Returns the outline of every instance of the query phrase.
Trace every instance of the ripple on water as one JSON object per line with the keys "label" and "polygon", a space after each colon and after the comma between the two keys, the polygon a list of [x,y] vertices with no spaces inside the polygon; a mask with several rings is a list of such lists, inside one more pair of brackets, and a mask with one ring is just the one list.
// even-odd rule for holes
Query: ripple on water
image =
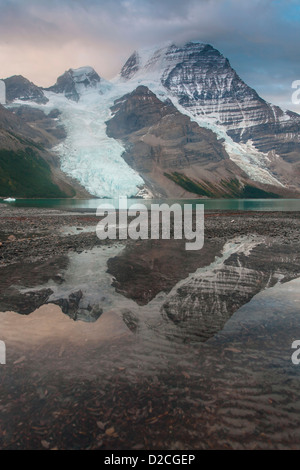
{"label": "ripple on water", "polygon": [[[97,321],[93,323],[72,320],[61,312],[58,306],[48,305],[28,316],[20,316],[14,313],[0,313],[1,337],[7,344],[8,358],[5,375],[1,379],[0,404],[7,433],[3,442],[9,447],[11,441],[20,442],[23,447],[33,443],[39,448],[41,419],[47,423],[47,437],[54,446],[100,448],[104,445],[111,449],[130,448],[138,444],[147,448],[174,449],[220,448],[300,448],[300,414],[299,379],[300,369],[291,362],[291,343],[300,337],[299,315],[300,297],[300,279],[276,285],[256,295],[229,318],[219,332],[205,342],[189,341],[173,341],[172,334],[166,335],[172,325],[174,335],[178,328],[183,336],[187,331],[162,314],[162,308],[168,300],[176,298],[179,288],[194,285],[196,280],[203,282],[203,270],[198,271],[179,283],[168,293],[161,293],[145,306],[139,306],[132,300],[124,297],[111,286],[111,276],[105,271],[108,257],[118,255],[123,247],[115,247],[78,255],[71,255],[69,266],[64,274],[65,282],[56,286],[52,284],[54,300],[62,296],[67,297],[72,289],[83,289],[87,279],[89,284],[83,295],[102,303],[103,313]],[[116,428],[116,436],[107,435],[96,426],[99,421]],[[212,277],[224,270],[224,261],[217,262],[205,273]],[[64,409],[64,425],[54,416]],[[241,284],[245,286],[245,272],[251,268],[241,269]],[[244,258],[234,250],[235,263]],[[26,402],[26,407],[22,406],[20,395]],[[37,388],[42,398],[35,398]],[[130,315],[135,328],[130,328]],[[18,428],[19,421],[27,423]],[[46,389],[48,400],[43,399]],[[241,251],[241,242],[236,247]]]}

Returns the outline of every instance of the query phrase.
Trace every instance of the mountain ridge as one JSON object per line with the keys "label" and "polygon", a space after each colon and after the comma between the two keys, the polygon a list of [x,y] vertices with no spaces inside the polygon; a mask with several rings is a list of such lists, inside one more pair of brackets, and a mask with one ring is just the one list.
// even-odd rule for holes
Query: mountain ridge
{"label": "mountain ridge", "polygon": [[[18,86],[16,92],[16,106],[12,100],[14,88],[10,87],[10,103],[17,108],[23,98],[26,105],[50,111],[57,107],[60,113],[57,119],[67,135],[55,151],[61,158],[63,171],[83,184],[91,194],[110,197],[123,193],[131,196],[141,188],[134,171],[144,178],[145,187],[158,188],[162,186],[161,171],[159,181],[149,180],[145,172],[138,169],[152,159],[144,155],[145,162],[135,154],[149,136],[149,128],[145,127],[146,134],[138,136],[135,131],[129,132],[124,136],[117,135],[116,129],[112,132],[113,122],[126,115],[125,108],[120,109],[116,118],[116,103],[124,101],[133,102],[127,96],[134,91],[139,94],[139,86],[144,86],[162,102],[172,104],[175,117],[169,117],[170,125],[185,122],[191,130],[193,122],[201,129],[208,145],[210,139],[204,129],[213,133],[216,146],[222,145],[235,171],[234,179],[241,184],[250,184],[269,193],[291,196],[300,195],[300,116],[296,113],[283,111],[277,106],[269,104],[241,79],[225,57],[211,45],[194,41],[179,46],[171,43],[141,51],[135,51],[124,64],[117,78],[110,82],[103,80],[91,66],[68,70],[58,78],[56,84],[48,88],[36,87],[28,81],[23,82],[27,92],[22,94]],[[195,184],[202,185],[207,174],[204,163],[199,161],[193,175],[189,175],[187,168],[182,169],[180,160],[174,159],[174,171],[167,175],[169,181],[163,180],[166,186],[170,185],[171,196],[179,191],[177,187],[195,189]],[[172,140],[168,137],[159,151],[162,156],[172,150]],[[214,169],[217,180],[226,179],[226,170],[220,165]],[[142,114],[139,104],[139,119],[152,120],[150,109],[144,108]],[[174,154],[188,152],[183,138],[178,149],[173,149]],[[167,127],[164,121],[162,126],[167,137],[172,129]],[[130,156],[128,150],[129,145],[135,148]],[[150,146],[151,152],[157,152],[157,146]],[[81,122],[81,137],[76,134]],[[222,195],[229,196],[228,186]],[[156,102],[156,113],[162,105]],[[185,180],[193,176],[192,183]],[[202,193],[191,191],[199,197]],[[108,130],[105,138],[105,124]],[[97,171],[90,171],[94,165]],[[209,181],[215,179],[209,174]],[[235,186],[233,193],[237,195]]]}

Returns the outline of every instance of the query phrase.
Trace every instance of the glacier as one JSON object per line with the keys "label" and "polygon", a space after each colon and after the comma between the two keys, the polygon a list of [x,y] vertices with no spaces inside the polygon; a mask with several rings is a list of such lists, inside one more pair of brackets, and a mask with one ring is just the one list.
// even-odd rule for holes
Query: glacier
{"label": "glacier", "polygon": [[114,89],[107,81],[102,81],[99,87],[85,88],[80,85],[80,99],[78,103],[66,98],[64,94],[47,91],[43,92],[49,101],[45,104],[39,104],[28,101],[14,101],[13,106],[26,105],[41,109],[48,115],[53,109],[57,109],[61,112],[59,119],[68,134],[65,140],[51,150],[59,155],[62,170],[70,177],[75,179],[91,194],[100,198],[117,198],[121,196],[131,197],[136,196],[144,185],[143,179],[125,161],[121,156],[125,150],[120,143],[106,135],[106,122],[110,117],[110,108],[117,97]]}
{"label": "glacier", "polygon": [[[197,100],[193,106],[185,106],[178,102],[182,85],[187,95],[192,97],[191,93],[195,89],[198,94],[203,92],[194,81],[193,76],[186,78],[193,81],[193,88],[175,81],[181,77],[172,74],[172,88],[166,86],[166,80],[188,53],[194,53],[208,46],[199,42],[192,42],[180,48],[171,43],[134,52],[118,75],[109,82],[98,76],[92,67],[82,67],[78,69],[71,69],[63,75],[71,75],[80,100],[68,99],[67,94],[56,90],[43,90],[48,101],[45,105],[29,101],[14,101],[12,106],[27,105],[42,109],[46,114],[55,108],[61,112],[59,119],[67,134],[67,138],[53,149],[59,156],[62,170],[69,176],[75,179],[91,194],[100,198],[118,198],[122,196],[133,197],[137,195],[145,196],[145,183],[141,176],[126,163],[122,156],[125,149],[121,143],[107,136],[105,122],[112,118],[111,108],[116,100],[133,91],[140,85],[147,86],[161,101],[170,100],[179,112],[188,116],[200,126],[212,130],[222,142],[231,160],[237,164],[252,180],[261,183],[284,187],[284,183],[270,169],[270,156],[256,149],[252,141],[238,143],[228,135],[226,126],[220,121],[221,110],[208,107],[208,111],[196,106]],[[216,75],[214,87],[221,86]],[[286,114],[280,119],[289,119]],[[220,55],[222,61],[228,60]],[[223,82],[227,83],[223,76]],[[274,160],[278,157],[273,155]]]}
{"label": "glacier", "polygon": [[58,108],[62,113],[60,118],[67,132],[67,138],[53,149],[59,154],[61,162],[61,169],[68,175],[76,179],[93,195],[101,198],[106,197],[117,198],[121,196],[131,197],[137,195],[140,187],[144,185],[144,181],[125,161],[121,156],[125,150],[120,143],[106,135],[106,128],[105,121],[110,118],[110,109],[115,97],[107,90],[107,94],[99,95],[92,92],[81,95],[81,99],[77,104],[51,92],[47,94],[49,101],[48,105]]}

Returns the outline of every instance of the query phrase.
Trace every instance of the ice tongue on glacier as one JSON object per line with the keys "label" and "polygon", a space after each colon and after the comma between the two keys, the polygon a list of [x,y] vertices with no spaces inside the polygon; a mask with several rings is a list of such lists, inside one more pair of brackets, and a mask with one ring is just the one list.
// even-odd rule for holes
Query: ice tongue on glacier
{"label": "ice tongue on glacier", "polygon": [[100,89],[100,84],[102,80],[95,70],[91,67],[87,66],[74,69],[70,69],[60,76],[58,78],[55,85],[47,89],[47,91],[51,91],[55,93],[61,93],[65,95],[69,99],[78,102],[80,99],[80,97],[91,90]]}

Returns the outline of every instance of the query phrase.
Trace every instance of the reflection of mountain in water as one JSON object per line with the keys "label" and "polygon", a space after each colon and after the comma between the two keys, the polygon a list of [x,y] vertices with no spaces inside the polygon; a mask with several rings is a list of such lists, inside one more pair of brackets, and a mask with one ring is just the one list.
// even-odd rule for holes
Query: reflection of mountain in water
{"label": "reflection of mountain in water", "polygon": [[253,296],[262,290],[273,286],[280,280],[284,282],[300,275],[299,257],[284,246],[267,246],[258,240],[252,243],[246,242],[238,244],[233,253],[229,255],[228,246],[224,250],[225,259],[219,261],[207,269],[201,269],[179,284],[168,296],[162,307],[163,316],[172,321],[181,331],[181,335],[195,336],[205,340],[212,336],[221,329],[234,312],[251,300]]}
{"label": "reflection of mountain in water", "polygon": [[263,289],[274,286],[278,281],[284,282],[300,276],[299,250],[291,249],[291,245],[271,245],[262,237],[238,237],[223,246],[222,251],[220,245],[208,240],[204,249],[199,252],[186,252],[181,241],[175,241],[176,247],[168,241],[143,242],[127,247],[96,248],[86,253],[69,255],[69,264],[54,275],[51,273],[45,283],[45,274],[43,266],[39,277],[35,267],[35,286],[7,289],[0,304],[0,308],[20,310],[19,305],[27,305],[21,313],[29,313],[39,306],[48,303],[54,303],[61,306],[62,310],[72,318],[87,321],[96,321],[103,312],[112,310],[119,314],[132,331],[146,331],[149,327],[157,333],[172,339],[205,341],[221,330],[233,313]]}

